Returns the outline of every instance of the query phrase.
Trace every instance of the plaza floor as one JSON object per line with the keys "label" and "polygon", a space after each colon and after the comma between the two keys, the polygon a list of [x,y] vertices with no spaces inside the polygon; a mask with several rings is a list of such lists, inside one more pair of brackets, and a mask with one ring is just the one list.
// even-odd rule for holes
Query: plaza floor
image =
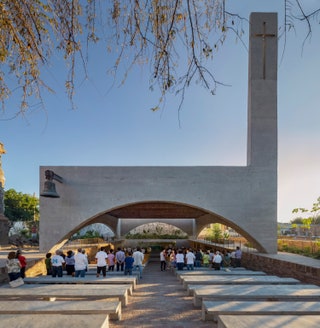
{"label": "plaza floor", "polygon": [[130,327],[149,328],[208,328],[216,327],[213,322],[205,322],[201,320],[201,309],[198,309],[193,306],[192,296],[188,296],[187,291],[179,281],[174,272],[170,271],[160,271],[160,259],[151,257],[143,272],[143,275],[138,284],[132,296],[130,297],[128,306],[123,309],[122,316],[122,320],[117,322],[110,320],[110,328]]}

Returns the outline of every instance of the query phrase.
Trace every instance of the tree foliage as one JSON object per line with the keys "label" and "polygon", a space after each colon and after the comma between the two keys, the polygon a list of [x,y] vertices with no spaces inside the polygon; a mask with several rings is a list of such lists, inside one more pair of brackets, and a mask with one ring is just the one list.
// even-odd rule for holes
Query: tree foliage
{"label": "tree foliage", "polygon": [[292,213],[300,213],[307,217],[302,218],[300,217],[290,221],[292,222],[290,223],[301,224],[308,229],[309,229],[311,224],[319,224],[320,222],[320,197],[318,197],[316,202],[314,203],[313,204],[311,209],[301,208],[296,208],[292,210]]}
{"label": "tree foliage", "polygon": [[[123,82],[133,66],[137,64],[150,64],[150,89],[158,88],[161,94],[160,103],[169,92],[180,95],[182,104],[185,92],[192,82],[200,83],[213,95],[219,82],[215,78],[214,73],[208,67],[208,59],[215,59],[215,54],[222,45],[230,32],[240,39],[243,32],[243,25],[247,21],[226,8],[228,2],[224,0],[97,0],[2,0],[0,4],[0,100],[5,108],[6,100],[14,95],[21,96],[20,109],[17,115],[27,112],[32,102],[42,98],[43,89],[53,91],[42,78],[44,68],[49,66],[53,53],[57,56],[61,55],[67,63],[68,71],[65,80],[65,88],[72,102],[75,90],[75,68],[81,64],[86,70],[87,60],[85,53],[89,48],[89,43],[104,42],[107,51],[116,56],[115,62],[110,63],[106,52],[106,66],[111,67],[111,72],[117,75],[121,66],[125,64]],[[282,0],[285,8],[284,31],[294,29],[297,21],[305,22],[307,26],[307,38],[311,35],[313,22],[319,23],[319,9],[317,8],[306,14],[303,0]],[[152,110],[160,108],[157,103]]]}
{"label": "tree foliage", "polygon": [[34,221],[39,221],[39,200],[37,197],[27,194],[23,194],[22,192],[18,192],[13,189],[8,189],[10,190],[5,191],[4,199],[5,209],[4,215],[11,221],[25,221],[29,222]]}

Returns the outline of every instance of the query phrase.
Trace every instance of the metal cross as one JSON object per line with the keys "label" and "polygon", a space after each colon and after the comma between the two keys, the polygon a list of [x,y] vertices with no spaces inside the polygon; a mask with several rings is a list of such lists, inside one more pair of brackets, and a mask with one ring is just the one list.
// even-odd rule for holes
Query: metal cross
{"label": "metal cross", "polygon": [[266,31],[266,22],[263,22],[263,33],[259,34],[256,34],[253,36],[258,37],[262,37],[263,45],[263,79],[267,78],[266,77],[266,38],[269,37],[274,37],[277,35],[275,34],[267,34]]}

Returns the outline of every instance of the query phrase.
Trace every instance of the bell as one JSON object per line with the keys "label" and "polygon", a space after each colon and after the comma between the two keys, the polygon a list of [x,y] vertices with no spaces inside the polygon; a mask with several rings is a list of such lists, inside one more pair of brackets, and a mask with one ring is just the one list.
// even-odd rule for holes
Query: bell
{"label": "bell", "polygon": [[44,189],[40,196],[52,198],[60,198],[59,194],[57,194],[55,186],[55,183],[49,180],[48,180],[44,182]]}

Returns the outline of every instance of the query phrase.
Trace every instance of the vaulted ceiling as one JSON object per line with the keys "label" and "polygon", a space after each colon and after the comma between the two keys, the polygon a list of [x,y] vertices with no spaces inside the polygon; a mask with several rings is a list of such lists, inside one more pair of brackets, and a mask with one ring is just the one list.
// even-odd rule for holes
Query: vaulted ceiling
{"label": "vaulted ceiling", "polygon": [[128,205],[122,208],[116,209],[109,212],[108,214],[117,218],[195,218],[195,219],[207,213],[199,209],[180,204],[169,203],[165,202],[148,202],[146,203],[140,203],[136,204]]}

